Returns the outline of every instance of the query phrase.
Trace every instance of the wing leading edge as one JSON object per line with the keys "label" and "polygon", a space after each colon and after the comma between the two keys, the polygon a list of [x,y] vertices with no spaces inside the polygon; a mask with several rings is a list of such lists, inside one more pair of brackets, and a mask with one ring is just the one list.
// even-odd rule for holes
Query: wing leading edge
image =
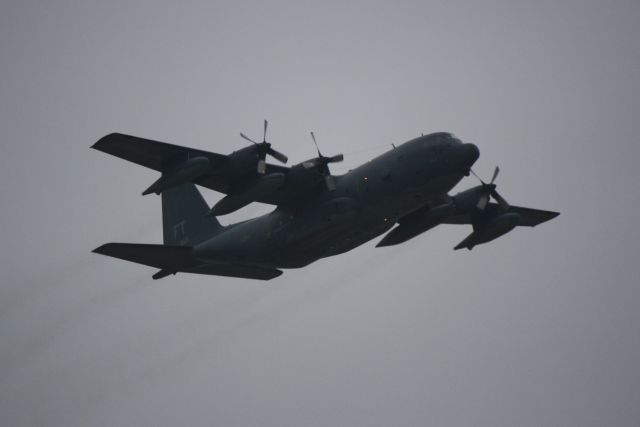
{"label": "wing leading edge", "polygon": [[[189,159],[194,160],[205,158],[205,163],[209,169],[203,175],[186,180],[224,194],[237,194],[247,190],[263,176],[256,173],[253,165],[248,172],[243,170],[244,165],[238,166],[232,156],[167,143],[119,133],[112,133],[98,140],[91,148],[163,173],[162,178],[167,173],[171,176],[177,167],[184,166]],[[291,186],[288,182],[276,191],[261,195],[253,201],[277,205],[296,196],[299,192],[295,184]],[[270,164],[266,164],[265,176],[278,173],[288,177],[290,168]],[[155,188],[158,183],[154,183],[144,194],[163,191],[162,187],[159,191]]]}
{"label": "wing leading edge", "polygon": [[178,161],[183,161],[189,156],[193,157],[200,156],[208,158],[213,165],[222,165],[227,161],[228,156],[211,152],[176,145],[119,133],[113,133],[105,136],[95,143],[91,148],[104,152],[134,163],[162,172],[169,166]]}

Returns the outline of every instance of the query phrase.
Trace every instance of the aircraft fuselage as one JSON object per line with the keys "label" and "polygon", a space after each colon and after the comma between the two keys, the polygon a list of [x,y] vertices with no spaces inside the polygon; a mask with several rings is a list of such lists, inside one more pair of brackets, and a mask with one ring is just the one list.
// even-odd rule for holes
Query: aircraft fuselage
{"label": "aircraft fuselage", "polygon": [[221,233],[193,247],[193,255],[206,262],[218,262],[223,260],[275,268],[296,268],[305,266],[321,258],[346,252],[388,231],[398,219],[428,204],[442,199],[467,174],[480,153],[475,145],[463,143],[449,133],[435,133],[411,140],[340,176],[335,177],[336,187],[333,191],[326,190],[318,192],[316,197],[290,204],[284,204],[268,214],[228,227]]}

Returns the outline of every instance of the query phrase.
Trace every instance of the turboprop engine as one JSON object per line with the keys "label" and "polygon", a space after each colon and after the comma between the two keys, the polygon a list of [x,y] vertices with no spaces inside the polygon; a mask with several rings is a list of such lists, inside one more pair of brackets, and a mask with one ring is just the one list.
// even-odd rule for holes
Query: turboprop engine
{"label": "turboprop engine", "polygon": [[[517,226],[520,220],[520,214],[509,211],[510,205],[497,191],[495,182],[500,170],[497,166],[490,182],[486,184],[476,173],[472,172],[480,181],[481,185],[460,193],[453,197],[453,202],[456,207],[456,212],[470,212],[474,232],[453,248],[456,250],[467,247],[470,251],[475,245],[489,242],[507,233]],[[489,204],[490,197],[498,203],[493,205]]]}
{"label": "turboprop engine", "polygon": [[[454,248],[457,249],[466,248],[471,249],[476,245],[491,241],[507,233],[517,226],[520,220],[520,215],[511,211],[508,202],[498,193],[494,182],[499,173],[500,168],[496,167],[491,181],[487,183],[478,178],[482,184],[461,192],[452,197],[447,197],[438,204],[425,206],[398,220],[398,226],[392,230],[378,243],[377,247],[396,245],[404,242],[444,222],[459,223],[455,218],[464,218],[463,223],[472,223],[474,232]],[[498,204],[489,204],[490,197],[494,199]]]}

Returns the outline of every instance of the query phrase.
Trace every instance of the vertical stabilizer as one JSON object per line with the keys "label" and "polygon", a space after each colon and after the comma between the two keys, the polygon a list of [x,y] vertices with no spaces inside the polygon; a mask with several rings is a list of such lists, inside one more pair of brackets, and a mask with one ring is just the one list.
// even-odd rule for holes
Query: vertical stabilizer
{"label": "vertical stabilizer", "polygon": [[210,209],[195,185],[190,183],[186,183],[163,191],[161,196],[162,200],[163,236],[165,245],[183,245],[192,246],[210,238],[221,231],[223,227],[214,216],[209,215]]}

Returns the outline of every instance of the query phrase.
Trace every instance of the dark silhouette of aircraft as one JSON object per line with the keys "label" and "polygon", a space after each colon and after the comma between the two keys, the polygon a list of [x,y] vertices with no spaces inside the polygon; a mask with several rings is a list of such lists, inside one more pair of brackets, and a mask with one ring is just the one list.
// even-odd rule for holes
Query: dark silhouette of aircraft
{"label": "dark silhouette of aircraft", "polygon": [[[263,142],[257,142],[242,134],[252,145],[226,155],[115,133],[103,137],[91,147],[160,172],[161,177],[142,193],[161,193],[164,244],[109,243],[99,247],[94,252],[158,268],[155,279],[182,272],[269,280],[282,274],[281,268],[301,268],[321,258],[344,253],[386,232],[378,247],[402,243],[440,224],[470,224],[474,231],[454,248],[469,248],[494,240],[518,226],[535,226],[556,217],[559,213],[510,205],[496,190],[497,166],[490,182],[481,181],[479,185],[452,196],[447,194],[464,176],[468,176],[480,150],[475,145],[462,142],[450,133],[440,132],[419,137],[396,147],[343,175],[335,176],[330,173],[329,164],[344,160],[342,155],[323,156],[312,133],[318,156],[290,167],[266,163],[266,155],[286,164],[287,157],[274,149],[266,139],[267,123],[265,119]],[[271,213],[225,227],[215,218],[235,211],[252,202],[261,202],[278,206]],[[206,187],[227,195],[210,209],[195,185]]]}

